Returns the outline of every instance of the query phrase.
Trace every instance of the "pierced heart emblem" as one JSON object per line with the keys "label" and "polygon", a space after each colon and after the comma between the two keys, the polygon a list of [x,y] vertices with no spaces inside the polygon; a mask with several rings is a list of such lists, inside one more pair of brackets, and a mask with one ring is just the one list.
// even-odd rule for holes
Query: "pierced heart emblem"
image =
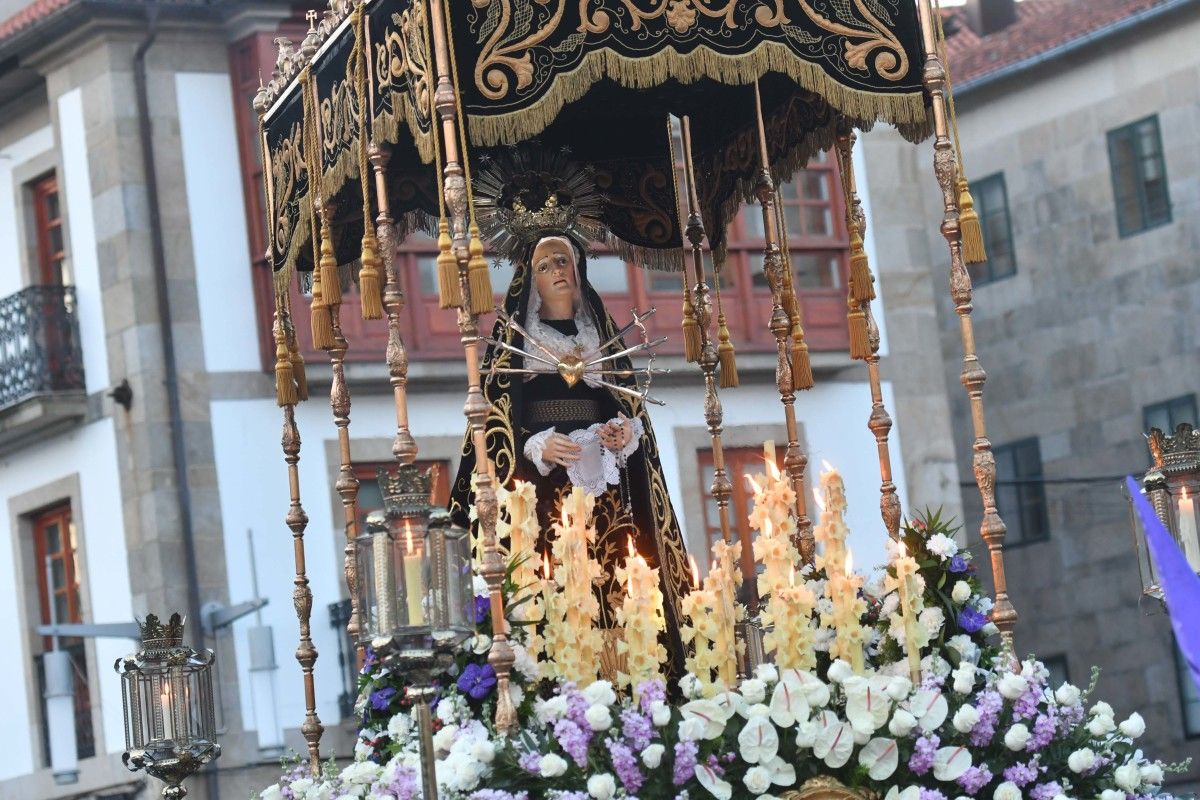
{"label": "pierced heart emblem", "polygon": [[574,355],[570,355],[562,358],[557,365],[558,372],[569,387],[574,387],[583,376],[584,374],[585,365],[582,359]]}

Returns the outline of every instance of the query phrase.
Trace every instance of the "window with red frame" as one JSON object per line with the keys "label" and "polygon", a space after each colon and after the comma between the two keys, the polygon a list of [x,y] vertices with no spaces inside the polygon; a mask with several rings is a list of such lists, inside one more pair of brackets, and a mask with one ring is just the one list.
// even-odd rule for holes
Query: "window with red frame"
{"label": "window with red frame", "polygon": [[[723,450],[727,476],[733,488],[729,509],[731,531],[742,544],[741,557],[741,568],[744,581],[754,580],[755,566],[752,550],[753,537],[748,520],[752,507],[753,493],[745,478],[766,472],[763,449],[756,447],[739,448],[727,448]],[[713,452],[707,449],[697,451],[700,485],[705,498],[703,509],[706,541],[709,547],[721,538],[722,533],[717,503],[709,491],[714,475]],[[782,469],[782,451],[777,448],[777,466]]]}
{"label": "window with red frame", "polygon": [[[75,528],[69,503],[43,510],[30,518],[33,537],[41,624],[71,623],[76,624],[83,622],[80,599],[78,555]],[[79,758],[88,758],[95,755],[95,747],[84,640],[74,637],[42,637],[42,650],[61,649],[70,654],[73,669],[76,743]],[[47,725],[42,725],[44,761],[48,765],[49,751]],[[45,689],[41,657],[35,657],[35,669],[38,675],[40,688]],[[41,712],[45,720],[44,704]]]}
{"label": "window with red frame", "polygon": [[52,173],[30,184],[34,214],[35,234],[38,263],[38,277],[36,282],[41,285],[70,285],[70,276],[65,270],[65,253],[59,190],[56,175]]}

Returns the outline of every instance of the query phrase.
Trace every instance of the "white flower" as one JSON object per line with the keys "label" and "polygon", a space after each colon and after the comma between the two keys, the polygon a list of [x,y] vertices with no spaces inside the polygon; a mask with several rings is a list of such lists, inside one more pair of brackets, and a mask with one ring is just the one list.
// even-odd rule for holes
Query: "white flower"
{"label": "white flower", "polygon": [[476,739],[471,743],[470,753],[471,757],[483,764],[489,764],[494,760],[495,754],[495,746],[489,739]]}
{"label": "white flower", "polygon": [[536,660],[530,653],[526,647],[520,644],[513,644],[514,661],[513,668],[524,680],[531,683],[537,680],[540,675],[540,669]]}
{"label": "white flower", "polygon": [[1074,706],[1078,704],[1082,697],[1082,693],[1079,688],[1069,683],[1063,683],[1054,693],[1055,699],[1059,705],[1066,706]]}
{"label": "white flower", "polygon": [[302,797],[309,791],[314,784],[313,780],[309,778],[301,778],[291,783],[290,788],[294,795]]}
{"label": "white flower", "polygon": [[1160,785],[1164,779],[1164,773],[1161,762],[1143,764],[1140,768],[1141,779],[1145,784],[1154,785]]}
{"label": "white flower", "polygon": [[649,769],[658,769],[665,751],[665,746],[661,744],[656,743],[648,746],[641,751],[640,756],[643,764]]}
{"label": "white flower", "polygon": [[1106,716],[1111,718],[1115,717],[1115,713],[1112,707],[1106,702],[1100,701],[1093,705],[1089,711],[1089,715],[1094,716]]}
{"label": "white flower", "polygon": [[747,771],[743,779],[748,790],[755,795],[760,795],[768,790],[771,785],[771,774],[764,766],[754,766]]}
{"label": "white flower", "polygon": [[1004,740],[1005,745],[1009,750],[1016,751],[1021,751],[1025,749],[1027,743],[1031,736],[1031,733],[1026,725],[1022,723],[1018,723],[1011,726],[1005,735]]}
{"label": "white flower", "polygon": [[740,687],[741,694],[747,703],[751,705],[761,703],[765,700],[766,694],[766,686],[763,680],[755,678],[744,680]]}
{"label": "white flower", "polygon": [[475,574],[472,579],[473,594],[477,597],[490,597],[490,589],[485,579],[481,575]]}
{"label": "white flower", "polygon": [[1019,674],[1010,672],[1003,675],[997,683],[997,689],[1003,697],[1010,700],[1014,700],[1022,696],[1028,690],[1028,682],[1026,678]]}
{"label": "white flower", "polygon": [[509,693],[511,701],[514,707],[518,707],[522,704],[524,697],[524,690],[517,682],[510,682],[509,687]]}
{"label": "white flower", "polygon": [[892,700],[897,701],[903,700],[907,698],[913,687],[912,682],[908,677],[902,676],[892,676],[889,681],[886,692]]}
{"label": "white flower", "polygon": [[651,703],[650,712],[653,724],[657,727],[664,727],[670,722],[671,716],[671,708],[660,700],[656,700]]}
{"label": "white flower", "polygon": [[971,588],[967,582],[960,580],[955,583],[952,589],[951,594],[952,600],[957,604],[962,605],[971,597]]}
{"label": "white flower", "polygon": [[1120,723],[1119,728],[1122,734],[1132,739],[1136,739],[1144,734],[1146,728],[1144,719],[1139,713],[1134,712],[1125,720]]}
{"label": "white flower", "polygon": [[953,725],[956,730],[962,733],[968,733],[973,729],[980,719],[980,715],[977,709],[971,705],[964,705],[958,709],[953,718]]}
{"label": "white flower", "polygon": [[755,668],[755,677],[764,682],[769,683],[773,683],[779,681],[779,674],[774,664],[770,663],[764,663]]}
{"label": "white flower", "polygon": [[1136,763],[1127,763],[1117,768],[1114,773],[1114,778],[1117,786],[1129,793],[1135,793],[1141,783],[1141,775],[1139,767]]}
{"label": "white flower", "polygon": [[976,672],[976,667],[972,662],[963,660],[955,669],[953,673],[953,689],[956,693],[965,695],[971,693],[974,687]]}
{"label": "white flower", "polygon": [[778,754],[779,744],[778,732],[768,717],[763,715],[751,716],[738,736],[739,751],[743,760],[750,764],[760,764],[770,762]]}
{"label": "white flower", "polygon": [[403,712],[399,712],[392,717],[389,721],[387,729],[388,736],[394,740],[401,741],[405,739],[412,727],[412,721],[408,714]]}
{"label": "white flower", "polygon": [[926,540],[926,549],[945,560],[952,558],[958,551],[958,544],[951,538],[942,533],[937,533]]}
{"label": "white flower", "polygon": [[952,668],[949,662],[940,656],[935,654],[931,654],[924,657],[921,661],[922,674],[931,674],[937,677],[946,677],[951,674]]}
{"label": "white flower", "polygon": [[854,675],[853,669],[849,663],[842,659],[835,659],[829,667],[827,674],[828,680],[833,683],[841,683]]}
{"label": "white flower", "polygon": [[[702,699],[692,701],[679,708],[684,720],[695,720],[703,726],[703,732],[702,737],[706,739],[715,739],[724,731],[725,723],[733,712],[729,706],[719,704],[715,701]],[[683,727],[681,723],[681,736]]]}
{"label": "white flower", "polygon": [[283,796],[279,784],[273,784],[264,789],[260,794],[260,800],[282,800]]}
{"label": "white flower", "polygon": [[941,692],[935,689],[921,689],[914,693],[908,702],[908,710],[916,719],[922,731],[932,732],[942,725],[948,715],[948,704]]}
{"label": "white flower", "polygon": [[488,653],[491,647],[491,638],[488,634],[479,633],[467,641],[465,644],[475,655],[483,655]]}
{"label": "white flower", "polygon": [[999,633],[999,628],[994,623],[989,621],[981,629],[981,634],[986,637],[994,636]]}
{"label": "white flower", "polygon": [[938,781],[948,782],[956,780],[972,767],[972,757],[970,751],[965,747],[948,746],[941,748],[936,752],[933,767],[933,775]]}
{"label": "white flower", "polygon": [[589,796],[598,800],[610,800],[616,793],[616,785],[614,777],[610,774],[605,773],[597,775],[592,775],[587,782],[587,789]]}
{"label": "white flower", "polygon": [[555,753],[550,753],[542,756],[539,762],[539,774],[545,778],[551,778],[560,776],[566,772],[568,765],[566,761]]}
{"label": "white flower", "polygon": [[891,776],[898,765],[898,746],[894,739],[880,737],[869,740],[861,750],[859,754],[859,763],[868,769],[869,776],[874,780],[883,780]]}
{"label": "white flower", "polygon": [[599,705],[610,706],[614,704],[617,698],[611,682],[604,680],[597,680],[590,684],[583,692],[584,697],[592,705],[601,704]]}
{"label": "white flower", "polygon": [[1098,800],[1125,800],[1126,796],[1126,793],[1122,791],[1111,789],[1107,789],[1102,791]]}
{"label": "white flower", "polygon": [[1093,736],[1100,737],[1112,732],[1116,730],[1116,724],[1112,717],[1100,715],[1101,716],[1094,716],[1087,722],[1087,729]]}
{"label": "white flower", "polygon": [[700,694],[701,688],[698,678],[694,674],[688,673],[683,676],[679,681],[679,687],[682,694],[685,698],[692,698],[696,697]]}
{"label": "white flower", "polygon": [[[535,705],[535,714],[539,722],[547,724],[563,717],[567,712],[567,702],[565,697],[561,695],[557,695],[545,701],[539,700]],[[439,703],[439,711],[441,704]]]}
{"label": "white flower", "polygon": [[776,725],[785,729],[807,719],[810,713],[810,707],[803,689],[793,680],[786,678],[777,683],[773,692],[769,707],[771,716]]}
{"label": "white flower", "polygon": [[812,721],[805,721],[800,723],[797,727],[796,743],[798,748],[804,749],[813,747],[818,732],[818,728],[816,723]]}
{"label": "white flower", "polygon": [[889,724],[889,731],[895,736],[901,738],[906,737],[916,725],[916,718],[910,713],[903,709],[897,709],[894,714]]}
{"label": "white flower", "polygon": [[970,637],[964,634],[959,634],[952,637],[946,641],[946,646],[950,649],[958,653],[961,662],[966,662],[977,663],[980,653],[978,646],[972,641]]}
{"label": "white flower", "polygon": [[[792,764],[785,762],[783,758],[777,756],[769,763],[765,765],[766,769],[770,772],[772,783],[779,786],[790,786],[794,784],[796,780],[796,773],[795,768]],[[765,799],[770,797],[764,795]]]}
{"label": "white flower", "polygon": [[921,611],[918,618],[919,623],[931,636],[936,637],[943,625],[945,620],[945,615],[941,608],[930,606]]}
{"label": "white flower", "polygon": [[993,800],[1021,800],[1022,796],[1020,788],[1014,783],[1010,781],[1003,781],[995,790],[993,794]]}
{"label": "white flower", "polygon": [[382,770],[379,765],[368,761],[350,763],[341,773],[341,778],[344,783],[348,784],[368,786],[378,778]]}
{"label": "white flower", "polygon": [[723,780],[711,768],[704,764],[697,764],[693,770],[696,778],[703,788],[707,789],[718,800],[730,800],[732,796],[732,785]]}
{"label": "white flower", "polygon": [[705,722],[697,718],[689,718],[681,721],[679,725],[678,732],[679,739],[685,741],[697,741],[703,738],[707,726]]}
{"label": "white flower", "polygon": [[1071,770],[1077,774],[1081,774],[1092,768],[1096,761],[1095,753],[1089,747],[1074,751],[1068,756],[1068,765]]}
{"label": "white flower", "polygon": [[[469,707],[467,709],[465,700],[453,695],[442,699],[438,704],[437,711],[437,715],[440,721],[444,723],[454,723],[461,717],[470,715]],[[564,703],[564,714],[565,712],[565,701]]]}
{"label": "white flower", "polygon": [[449,724],[443,726],[433,737],[433,743],[436,751],[448,753],[452,747],[459,730],[457,725]]}
{"label": "white flower", "polygon": [[884,597],[881,607],[880,617],[885,618],[890,617],[893,613],[897,611],[899,606],[899,597],[897,592],[892,592]]}
{"label": "white flower", "polygon": [[590,706],[585,713],[585,719],[593,731],[602,731],[606,730],[612,726],[612,714],[608,707],[603,705],[596,704]]}

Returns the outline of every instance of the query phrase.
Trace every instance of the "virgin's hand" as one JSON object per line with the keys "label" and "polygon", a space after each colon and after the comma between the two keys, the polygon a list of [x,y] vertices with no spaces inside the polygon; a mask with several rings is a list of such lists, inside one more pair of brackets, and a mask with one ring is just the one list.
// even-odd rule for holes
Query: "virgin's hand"
{"label": "virgin's hand", "polygon": [[565,467],[573,464],[579,460],[581,447],[567,436],[555,432],[547,438],[543,451],[542,458],[544,462],[557,464]]}
{"label": "virgin's hand", "polygon": [[602,444],[611,451],[620,452],[629,444],[633,436],[632,422],[622,414],[619,414],[619,421],[609,422],[602,427],[599,432]]}

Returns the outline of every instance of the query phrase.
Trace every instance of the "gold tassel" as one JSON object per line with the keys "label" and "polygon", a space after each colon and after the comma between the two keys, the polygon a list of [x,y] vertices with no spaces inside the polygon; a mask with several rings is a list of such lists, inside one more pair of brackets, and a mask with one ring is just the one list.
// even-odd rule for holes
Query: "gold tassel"
{"label": "gold tassel", "polygon": [[851,228],[849,249],[850,255],[850,288],[851,294],[855,301],[862,303],[875,299],[876,295],[867,257],[857,225],[852,224]]}
{"label": "gold tassel", "polygon": [[318,269],[314,271],[313,296],[311,307],[311,329],[314,348],[322,350],[331,350],[334,346],[332,326],[332,317],[329,307],[325,302],[321,275],[321,271]]}
{"label": "gold tassel", "polygon": [[470,299],[470,312],[475,315],[488,313],[493,310],[495,306],[490,279],[488,264],[484,255],[484,247],[477,227],[473,222],[470,227],[468,272]]}
{"label": "gold tassel", "polygon": [[847,316],[849,331],[849,344],[850,358],[858,360],[865,360],[871,357],[871,353],[866,318],[866,314],[862,307],[852,302]]}
{"label": "gold tassel", "polygon": [[718,349],[720,372],[720,388],[736,388],[741,384],[737,368],[735,348],[732,342],[725,314],[721,311],[718,315]]}
{"label": "gold tassel", "polygon": [[684,341],[684,352],[685,360],[691,363],[698,362],[702,348],[702,341],[700,328],[690,294],[685,287],[685,291],[682,310],[683,319],[682,326]]}
{"label": "gold tassel", "polygon": [[436,260],[438,275],[439,297],[439,307],[444,309],[461,307],[463,303],[460,284],[458,278],[458,269],[457,260],[452,251],[453,244],[449,231],[449,225],[447,219],[443,216],[439,221],[439,231],[438,242],[439,252]]}
{"label": "gold tassel", "polygon": [[960,175],[957,184],[960,211],[959,220],[964,259],[966,263],[981,263],[987,260],[980,220],[974,206],[974,202],[969,189],[969,184],[966,178]]}
{"label": "gold tassel", "polygon": [[[296,385],[298,401],[304,401],[309,399],[309,394],[306,375],[305,361],[299,350],[295,328],[291,320],[290,311],[285,310],[284,319],[284,329],[289,356]],[[285,308],[290,307],[290,300],[285,303]]]}
{"label": "gold tassel", "polygon": [[320,260],[319,265],[321,273],[322,293],[324,304],[328,307],[340,305],[342,301],[341,284],[339,272],[328,226],[326,223],[323,227],[320,248]]}
{"label": "gold tassel", "polygon": [[361,267],[359,276],[360,286],[361,313],[364,320],[374,320],[383,318],[381,275],[377,241],[374,232],[368,229],[362,241]]}
{"label": "gold tassel", "polygon": [[298,402],[297,395],[297,390],[293,368],[281,323],[277,323],[275,332],[276,352],[276,362],[275,367],[276,381],[277,403],[280,407],[294,405]]}
{"label": "gold tassel", "polygon": [[793,340],[791,359],[793,386],[794,392],[813,388],[814,382],[809,350],[801,332],[799,336]]}

